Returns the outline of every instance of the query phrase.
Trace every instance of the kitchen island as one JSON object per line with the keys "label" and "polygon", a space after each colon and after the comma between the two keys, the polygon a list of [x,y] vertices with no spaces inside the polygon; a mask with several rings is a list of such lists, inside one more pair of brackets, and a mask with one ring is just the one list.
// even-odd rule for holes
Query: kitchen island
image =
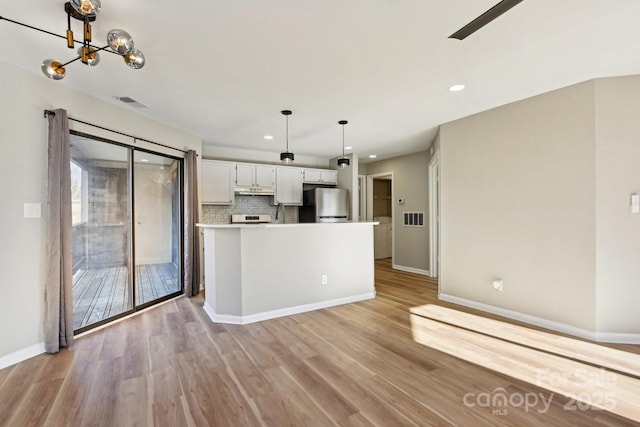
{"label": "kitchen island", "polygon": [[204,309],[213,321],[221,323],[244,324],[374,298],[375,294],[374,279],[373,222],[347,222],[343,223],[267,224],[227,224],[221,225],[197,224],[204,232],[205,297]]}

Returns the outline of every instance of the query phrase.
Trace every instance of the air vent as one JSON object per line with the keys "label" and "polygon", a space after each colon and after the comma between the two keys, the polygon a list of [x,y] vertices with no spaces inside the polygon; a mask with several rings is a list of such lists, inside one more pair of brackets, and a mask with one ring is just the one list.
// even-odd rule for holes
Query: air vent
{"label": "air vent", "polygon": [[403,226],[414,227],[424,227],[424,212],[403,212]]}
{"label": "air vent", "polygon": [[115,96],[114,98],[132,107],[139,108],[148,108],[147,106],[130,97],[126,96],[121,97]]}

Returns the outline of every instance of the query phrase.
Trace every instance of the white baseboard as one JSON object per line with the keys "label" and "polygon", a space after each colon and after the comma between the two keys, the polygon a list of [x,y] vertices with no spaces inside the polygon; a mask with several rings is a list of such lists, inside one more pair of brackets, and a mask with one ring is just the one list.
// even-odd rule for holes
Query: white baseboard
{"label": "white baseboard", "polygon": [[494,306],[441,293],[437,296],[441,300],[453,303],[487,312],[555,331],[597,342],[625,344],[640,344],[640,334],[619,333],[605,332],[596,332],[576,327],[562,323],[518,312]]}
{"label": "white baseboard", "polygon": [[596,332],[596,341],[601,342],[607,343],[628,344],[640,344],[640,334],[619,333],[601,332]]}
{"label": "white baseboard", "polygon": [[44,341],[40,343],[36,344],[7,355],[0,358],[0,369],[3,369],[38,355],[45,352],[45,348]]}
{"label": "white baseboard", "polygon": [[590,340],[595,341],[597,337],[595,332],[562,323],[510,310],[478,302],[462,298],[441,293],[437,296],[441,300],[476,309],[527,323],[544,328],[571,335]]}
{"label": "white baseboard", "polygon": [[414,273],[427,276],[431,276],[428,270],[426,270],[410,267],[402,266],[394,264],[392,266],[393,270],[394,269],[402,271]]}
{"label": "white baseboard", "polygon": [[203,308],[213,322],[217,323],[238,324],[242,325],[301,313],[361,301],[367,300],[375,298],[375,291],[368,293],[340,298],[314,303],[259,313],[243,316],[220,314],[215,313],[215,310],[205,301]]}

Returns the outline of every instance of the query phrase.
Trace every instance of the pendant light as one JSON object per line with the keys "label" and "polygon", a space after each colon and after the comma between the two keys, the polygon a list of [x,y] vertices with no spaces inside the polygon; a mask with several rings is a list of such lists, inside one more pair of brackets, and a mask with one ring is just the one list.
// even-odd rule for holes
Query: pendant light
{"label": "pendant light", "polygon": [[293,113],[289,110],[282,110],[281,113],[285,116],[286,120],[286,149],[284,152],[280,153],[280,159],[283,163],[288,164],[294,161],[294,155],[293,153],[289,151],[288,142],[289,131],[288,128],[288,120],[289,116]]}
{"label": "pendant light", "polygon": [[342,126],[342,157],[337,160],[337,165],[340,167],[345,168],[349,166],[350,165],[350,161],[345,155],[344,129],[344,126],[349,122],[345,120],[341,120],[337,123]]}

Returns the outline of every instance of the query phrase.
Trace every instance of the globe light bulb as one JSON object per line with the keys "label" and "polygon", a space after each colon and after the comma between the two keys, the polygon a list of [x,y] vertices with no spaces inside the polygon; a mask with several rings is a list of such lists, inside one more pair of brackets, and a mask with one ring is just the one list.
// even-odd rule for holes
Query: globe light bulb
{"label": "globe light bulb", "polygon": [[66,74],[66,70],[65,69],[60,62],[50,59],[46,59],[48,60],[43,61],[41,68],[45,76],[51,79],[56,80],[60,80],[64,78]]}
{"label": "globe light bulb", "polygon": [[107,35],[107,43],[112,50],[121,55],[125,55],[131,53],[134,49],[134,43],[132,38],[130,34],[123,30],[119,29],[114,29],[109,31]]}

